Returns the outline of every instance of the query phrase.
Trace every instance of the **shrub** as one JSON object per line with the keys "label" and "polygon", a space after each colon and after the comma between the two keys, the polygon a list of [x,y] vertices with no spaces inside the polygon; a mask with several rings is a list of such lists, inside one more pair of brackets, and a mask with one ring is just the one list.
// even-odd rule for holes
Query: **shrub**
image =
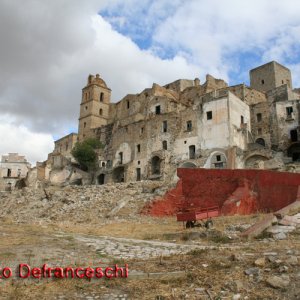
{"label": "shrub", "polygon": [[93,138],[90,138],[86,140],[85,141],[76,143],[75,147],[72,150],[72,155],[84,170],[89,171],[93,170],[96,168],[97,158],[97,154],[95,150],[98,149],[103,148],[103,147],[102,143],[98,140]]}

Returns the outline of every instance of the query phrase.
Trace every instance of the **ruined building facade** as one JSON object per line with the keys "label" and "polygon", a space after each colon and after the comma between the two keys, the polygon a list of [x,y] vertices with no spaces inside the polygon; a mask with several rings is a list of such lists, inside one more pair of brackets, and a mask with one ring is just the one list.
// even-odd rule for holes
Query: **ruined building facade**
{"label": "ruined building facade", "polygon": [[174,179],[177,167],[228,168],[260,168],[284,170],[296,170],[300,159],[299,124],[299,110],[300,97],[298,89],[293,90],[290,70],[278,63],[273,61],[250,71],[250,88],[244,84],[228,86],[226,82],[207,75],[205,83],[201,84],[199,80],[178,80],[164,86],[156,84],[138,94],[125,96],[122,100],[116,103],[111,103],[111,90],[99,75],[88,77],[87,85],[83,88],[80,109],[78,137],[75,133],[56,141],[55,151],[49,157],[54,165],[56,157],[70,157],[70,152],[76,141],[81,141],[89,137],[96,137],[106,146],[99,153],[99,168],[96,181],[100,184],[111,182],[133,181],[147,179]]}
{"label": "ruined building facade", "polygon": [[20,155],[17,153],[10,153],[7,155],[2,155],[0,163],[0,190],[2,190],[6,189],[10,190],[15,187],[16,183],[20,181],[22,179],[26,178],[27,175],[31,167],[31,164],[27,161],[25,157]]}

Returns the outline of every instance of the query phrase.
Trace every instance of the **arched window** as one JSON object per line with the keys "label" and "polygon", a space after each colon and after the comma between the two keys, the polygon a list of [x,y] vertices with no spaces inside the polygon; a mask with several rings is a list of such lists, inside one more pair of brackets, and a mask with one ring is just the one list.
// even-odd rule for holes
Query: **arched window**
{"label": "arched window", "polygon": [[226,155],[225,157],[224,153],[216,152],[218,153],[213,154],[211,158],[211,168],[222,169],[222,168],[226,168]]}
{"label": "arched window", "polygon": [[104,95],[102,91],[100,94],[100,102],[103,102],[104,98]]}
{"label": "arched window", "polygon": [[84,122],[83,126],[84,124],[84,128],[86,128],[86,122]]}
{"label": "arched window", "polygon": [[188,162],[184,163],[179,167],[182,168],[196,168],[197,167],[194,163]]}
{"label": "arched window", "polygon": [[103,109],[99,109],[99,115],[103,115]]}
{"label": "arched window", "polygon": [[259,144],[263,146],[265,146],[265,140],[263,138],[259,138],[255,141],[258,145]]}

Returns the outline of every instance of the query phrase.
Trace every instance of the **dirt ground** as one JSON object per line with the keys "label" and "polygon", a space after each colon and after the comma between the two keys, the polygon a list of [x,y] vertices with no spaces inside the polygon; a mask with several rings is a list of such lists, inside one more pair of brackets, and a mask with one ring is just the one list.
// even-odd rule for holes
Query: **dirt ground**
{"label": "dirt ground", "polygon": [[[215,218],[214,227],[208,230],[204,228],[183,229],[182,224],[176,222],[175,218],[152,218],[140,215],[139,221],[127,219],[115,220],[101,224],[99,220],[87,223],[78,223],[70,221],[41,222],[17,224],[12,220],[2,219],[0,227],[1,241],[0,245],[1,273],[6,266],[11,267],[13,274],[12,278],[0,279],[0,299],[172,299],[300,299],[300,232],[299,228],[288,235],[288,239],[276,241],[266,235],[251,241],[240,239],[238,234],[250,225],[256,222],[263,215]],[[63,267],[72,266],[86,267],[91,266],[108,266],[128,264],[129,274],[128,278],[94,279],[51,279],[47,278],[35,279],[21,279],[16,276],[16,269],[19,263],[26,263],[33,267],[40,267],[44,264]],[[286,279],[279,288],[272,287],[268,280],[272,275]]]}

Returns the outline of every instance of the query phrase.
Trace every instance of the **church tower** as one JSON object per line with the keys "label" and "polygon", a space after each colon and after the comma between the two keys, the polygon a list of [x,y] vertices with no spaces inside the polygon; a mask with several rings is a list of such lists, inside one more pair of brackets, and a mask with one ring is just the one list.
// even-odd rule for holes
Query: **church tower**
{"label": "church tower", "polygon": [[110,103],[111,91],[107,86],[103,79],[100,78],[98,73],[96,77],[92,75],[89,75],[87,84],[82,90],[82,100],[80,106],[80,112],[78,134],[78,141],[81,141],[89,137],[93,137],[93,129],[107,124],[109,115],[109,107]]}

